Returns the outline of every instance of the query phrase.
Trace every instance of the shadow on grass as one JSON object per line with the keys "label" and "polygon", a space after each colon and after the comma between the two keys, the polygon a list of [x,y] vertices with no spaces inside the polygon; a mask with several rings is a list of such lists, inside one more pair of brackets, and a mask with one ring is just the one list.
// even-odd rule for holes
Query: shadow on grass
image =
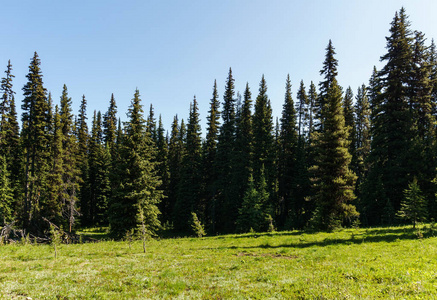
{"label": "shadow on grass", "polygon": [[[338,238],[334,237],[316,241],[301,241],[275,245],[271,245],[266,241],[262,244],[255,246],[240,246],[218,247],[221,249],[251,249],[262,248],[266,249],[285,248],[296,248],[323,247],[333,245],[347,245],[369,243],[377,243],[384,242],[388,243],[403,240],[415,240],[437,236],[437,230],[427,229],[426,227],[423,231],[419,231],[416,229],[402,227],[404,228],[390,228],[364,229],[356,232],[351,232],[349,236],[342,237]],[[279,235],[271,233],[273,235]]]}

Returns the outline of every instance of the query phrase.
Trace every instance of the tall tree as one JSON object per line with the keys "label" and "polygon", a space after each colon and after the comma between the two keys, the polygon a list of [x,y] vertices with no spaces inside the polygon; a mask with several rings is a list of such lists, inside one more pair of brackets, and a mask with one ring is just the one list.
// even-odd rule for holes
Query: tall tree
{"label": "tall tree", "polygon": [[410,77],[413,67],[412,34],[409,28],[409,23],[403,7],[398,14],[397,11],[391,24],[390,35],[387,39],[387,53],[381,57],[381,61],[386,61],[385,65],[371,85],[376,87],[376,92],[372,90],[371,100],[372,108],[372,136],[371,151],[369,157],[370,170],[363,188],[362,200],[366,204],[365,215],[370,225],[394,222],[394,212],[399,210],[402,197],[402,191],[406,189],[408,184],[414,175],[413,158],[412,150],[414,145],[413,116],[411,108],[411,82]]}
{"label": "tall tree", "polygon": [[237,185],[236,193],[237,197],[235,197],[236,202],[235,205],[241,206],[243,198],[248,188],[250,175],[253,173],[253,142],[252,109],[251,91],[247,82],[244,94],[243,102],[240,108],[240,112],[236,122],[235,152],[233,158],[234,162],[233,164],[235,169],[233,182]]}
{"label": "tall tree", "polygon": [[234,176],[233,161],[233,155],[235,148],[235,141],[236,123],[234,79],[230,68],[227,80],[223,100],[223,108],[221,114],[223,122],[220,128],[220,133],[218,138],[216,167],[218,172],[217,190],[218,194],[217,201],[213,202],[212,229],[213,232],[229,232],[235,229],[234,223],[238,208],[235,207],[235,184],[232,180]]}
{"label": "tall tree", "polygon": [[[281,120],[279,139],[279,163],[278,167],[279,195],[279,209],[280,213],[279,218],[279,225],[283,226],[289,214],[294,219],[301,215],[301,209],[304,207],[299,205],[299,201],[295,198],[296,186],[296,179],[297,175],[296,168],[296,155],[298,144],[298,132],[295,130],[299,130],[303,128],[297,128],[296,119],[296,112],[291,93],[291,82],[288,74],[286,82],[285,100],[284,101]],[[302,121],[302,117],[299,113],[299,120]],[[296,106],[303,111],[303,107]],[[299,99],[300,104],[304,99]]]}
{"label": "tall tree", "polygon": [[178,194],[174,212],[175,216],[175,228],[180,231],[188,231],[190,227],[191,212],[195,212],[202,220],[205,208],[200,205],[202,173],[201,172],[201,132],[197,101],[195,97],[191,105],[190,103],[190,111],[186,134],[185,154],[182,159],[181,177],[178,190]]}
{"label": "tall tree", "polygon": [[315,192],[314,198],[316,203],[316,210],[314,214],[313,221],[315,226],[321,229],[330,230],[349,223],[355,218],[359,216],[354,206],[350,202],[355,199],[354,190],[356,175],[348,168],[351,161],[351,156],[348,151],[349,142],[348,137],[348,130],[345,125],[342,103],[341,89],[334,78],[328,91],[325,98],[326,102],[324,112],[323,132],[317,134],[316,144],[317,152],[316,165],[312,167]]}
{"label": "tall tree", "polygon": [[49,167],[48,163],[49,149],[50,106],[47,98],[47,94],[46,90],[43,86],[42,76],[40,66],[41,62],[36,51],[30,63],[28,76],[26,76],[28,81],[23,88],[24,98],[22,106],[22,141],[24,149],[25,159],[24,170],[25,168],[24,185],[24,204],[23,225],[27,230],[38,233],[43,228],[37,223],[41,223],[40,218],[40,208],[45,206],[45,200],[47,199],[44,194],[46,190],[46,183]]}
{"label": "tall tree", "polygon": [[157,168],[157,174],[161,180],[162,184],[161,184],[160,188],[165,196],[163,200],[159,203],[159,209],[161,213],[161,219],[164,223],[171,219],[170,208],[167,206],[168,202],[164,200],[167,198],[169,191],[170,176],[169,169],[169,157],[168,140],[165,135],[165,131],[163,126],[161,114],[158,121],[157,136],[156,150],[157,152],[156,156]]}
{"label": "tall tree", "polygon": [[351,87],[348,87],[346,90],[343,101],[343,108],[345,121],[345,125],[349,131],[349,142],[350,140],[349,148],[349,152],[352,156],[351,164],[351,168],[356,174],[357,170],[357,166],[356,143],[356,139],[357,132],[356,134],[355,114],[355,110],[353,105],[353,101],[354,95]]}
{"label": "tall tree", "polygon": [[[259,182],[262,167],[264,166],[265,172],[265,177],[267,184],[267,189],[270,195],[273,188],[275,174],[274,165],[274,147],[273,124],[272,110],[270,101],[267,95],[267,84],[263,75],[260,82],[259,93],[256,99],[253,120],[253,128],[254,144],[253,148],[254,154],[253,165],[255,182]],[[274,206],[272,202],[272,209]]]}
{"label": "tall tree", "polygon": [[158,219],[159,211],[157,207],[162,198],[162,191],[159,189],[160,181],[156,173],[154,159],[154,149],[150,135],[146,131],[146,126],[143,114],[139,91],[136,90],[128,112],[128,120],[125,125],[125,133],[122,139],[120,151],[120,159],[116,163],[115,172],[119,179],[109,209],[109,215],[110,231],[113,236],[120,239],[125,233],[142,225],[147,234],[152,234],[159,228],[160,224]]}
{"label": "tall tree", "polygon": [[63,204],[63,215],[70,232],[72,231],[76,217],[79,213],[77,209],[77,204],[79,189],[79,185],[81,182],[79,165],[77,161],[78,157],[77,141],[74,133],[72,107],[71,109],[72,101],[68,95],[68,91],[66,85],[64,85],[60,101],[60,123],[62,134],[62,165],[63,171],[62,178],[63,182],[62,187],[62,195],[61,199]]}
{"label": "tall tree", "polygon": [[89,140],[90,138],[88,130],[87,119],[87,115],[86,111],[87,101],[83,94],[79,111],[77,123],[77,131],[76,135],[77,141],[77,148],[78,152],[77,158],[77,162],[80,173],[81,181],[80,179],[79,194],[78,198],[79,200],[79,206],[83,211],[83,206],[90,196],[89,191],[89,151]]}
{"label": "tall tree", "polygon": [[218,173],[215,166],[217,155],[217,147],[220,121],[220,105],[216,80],[214,82],[212,97],[210,101],[210,107],[207,118],[207,128],[206,139],[203,145],[203,181],[204,183],[203,188],[204,194],[203,196],[206,202],[206,225],[211,226],[213,213],[214,206],[213,205],[216,199],[216,182],[218,178]]}

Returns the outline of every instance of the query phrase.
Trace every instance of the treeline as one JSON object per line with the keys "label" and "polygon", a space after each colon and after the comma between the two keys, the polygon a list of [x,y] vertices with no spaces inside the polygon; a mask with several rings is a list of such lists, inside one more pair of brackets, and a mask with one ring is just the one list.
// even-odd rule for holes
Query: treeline
{"label": "treeline", "polygon": [[435,184],[437,160],[437,52],[433,42],[428,47],[423,33],[411,30],[405,10],[401,9],[394,17],[387,40],[387,53],[381,57],[384,67],[379,71],[375,68],[368,85],[359,86],[355,95],[350,87],[344,90],[337,81],[337,62],[333,44],[329,41],[321,72],[323,79],[317,86],[312,82],[307,86],[301,81],[294,101],[290,77],[286,79],[282,116],[274,121],[265,78],[261,79],[256,98],[247,84],[243,96],[235,91],[233,74],[230,68],[221,101],[214,81],[207,119],[206,136],[202,138],[197,98],[190,103],[188,120],[175,116],[169,133],[164,130],[160,115],[157,121],[152,104],[146,116],[142,108],[139,91],[135,90],[126,123],[117,118],[117,104],[112,94],[107,112],[94,111],[89,129],[86,108],[87,102],[84,95],[77,117],[73,113],[65,84],[59,105],[53,105],[52,97],[44,87],[37,52],[32,59],[23,92],[21,127],[20,132],[12,83],[14,77],[10,61],[1,82],[0,167],[0,222],[6,224],[16,220],[16,225],[36,235],[45,233],[49,226],[45,218],[71,232],[79,226],[108,226],[115,239],[142,225],[150,235],[163,227],[179,232],[190,232],[194,212],[209,233],[260,231],[272,229],[298,229],[310,226],[322,230],[361,224],[366,226],[395,224],[406,218],[414,221],[436,218]]}

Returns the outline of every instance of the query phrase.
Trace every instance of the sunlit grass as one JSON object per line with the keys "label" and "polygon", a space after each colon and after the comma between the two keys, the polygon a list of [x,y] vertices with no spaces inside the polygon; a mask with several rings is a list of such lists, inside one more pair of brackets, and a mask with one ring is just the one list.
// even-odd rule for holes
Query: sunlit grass
{"label": "sunlit grass", "polygon": [[62,245],[58,248],[58,258],[54,260],[54,251],[50,245],[0,245],[0,291],[4,299],[17,299],[29,297],[33,299],[143,299],[151,298],[164,299],[184,298],[205,299],[363,299],[390,298],[394,299],[437,298],[437,240],[429,226],[417,232],[410,227],[400,227],[365,229],[348,229],[333,233],[307,233],[297,231],[257,234],[234,235],[200,238],[190,238],[151,240],[147,242],[147,253],[142,253],[142,242],[133,242],[130,247],[128,242],[101,241],[97,243]]}

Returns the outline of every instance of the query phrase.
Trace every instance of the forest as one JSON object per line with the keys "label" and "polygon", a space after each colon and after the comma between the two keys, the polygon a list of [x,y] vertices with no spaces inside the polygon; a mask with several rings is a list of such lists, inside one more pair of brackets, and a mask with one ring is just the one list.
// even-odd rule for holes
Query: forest
{"label": "forest", "polygon": [[431,221],[437,218],[436,186],[437,148],[437,51],[433,40],[428,44],[424,33],[412,29],[404,8],[394,15],[386,42],[386,53],[380,57],[384,65],[379,71],[375,67],[367,85],[343,88],[337,81],[338,65],[334,44],[329,41],[320,73],[324,79],[318,83],[300,81],[294,98],[289,75],[285,80],[283,109],[280,118],[273,118],[266,80],[262,75],[257,93],[247,85],[242,95],[235,90],[233,72],[229,69],[223,96],[219,97],[217,82],[213,83],[205,133],[201,131],[198,103],[195,97],[189,106],[189,117],[185,120],[176,115],[170,129],[166,130],[152,105],[146,112],[141,103],[140,91],[134,90],[126,122],[119,121],[116,98],[112,95],[106,112],[96,111],[88,116],[86,96],[82,98],[77,116],[72,110],[72,102],[65,84],[58,105],[44,86],[40,60],[36,52],[31,60],[21,103],[21,124],[18,116],[12,64],[8,62],[0,88],[0,226],[20,229],[34,237],[47,235],[52,224],[69,233],[83,227],[109,227],[110,235],[115,239],[123,238],[127,233],[135,231],[155,235],[164,231],[176,235],[205,231],[209,234],[240,233],[311,228],[324,231],[342,227],[391,225]]}

